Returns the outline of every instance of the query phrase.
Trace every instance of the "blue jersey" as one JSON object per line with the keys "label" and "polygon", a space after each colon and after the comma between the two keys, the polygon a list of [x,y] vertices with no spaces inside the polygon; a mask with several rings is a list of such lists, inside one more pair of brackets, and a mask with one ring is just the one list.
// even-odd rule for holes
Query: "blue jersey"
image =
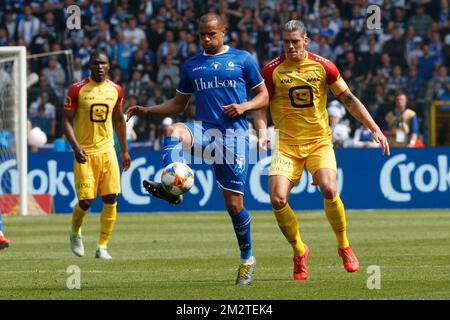
{"label": "blue jersey", "polygon": [[255,61],[248,52],[236,49],[226,46],[226,50],[214,55],[209,55],[205,53],[198,54],[187,61],[183,66],[180,76],[180,81],[177,90],[180,94],[189,95],[195,94],[196,108],[195,120],[203,122],[210,126],[215,127],[221,130],[234,129],[248,130],[248,124],[245,114],[235,118],[231,118],[222,113],[223,106],[235,103],[239,104],[248,101],[247,88],[253,89],[264,82]]}

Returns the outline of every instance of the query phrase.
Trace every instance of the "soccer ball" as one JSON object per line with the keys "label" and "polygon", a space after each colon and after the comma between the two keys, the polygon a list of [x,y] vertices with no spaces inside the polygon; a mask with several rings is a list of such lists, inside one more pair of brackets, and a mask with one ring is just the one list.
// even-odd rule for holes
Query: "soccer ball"
{"label": "soccer ball", "polygon": [[34,127],[28,134],[28,143],[29,145],[39,147],[43,145],[47,142],[47,135],[38,127]]}
{"label": "soccer ball", "polygon": [[191,168],[185,164],[180,162],[174,162],[165,167],[162,173],[161,179],[162,185],[166,191],[173,195],[177,196],[187,192],[191,189],[194,183],[194,174]]}

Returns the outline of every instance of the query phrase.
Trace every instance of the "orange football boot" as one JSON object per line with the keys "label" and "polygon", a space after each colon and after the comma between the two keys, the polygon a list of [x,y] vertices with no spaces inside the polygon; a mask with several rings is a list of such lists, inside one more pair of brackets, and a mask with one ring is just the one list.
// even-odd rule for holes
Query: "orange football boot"
{"label": "orange football boot", "polygon": [[9,247],[10,242],[11,241],[7,239],[2,235],[0,235],[0,250],[5,248]]}
{"label": "orange football boot", "polygon": [[308,276],[308,271],[306,266],[306,262],[308,258],[310,252],[309,247],[305,244],[304,246],[305,250],[305,254],[302,256],[294,256],[293,262],[294,260],[293,279],[296,280],[306,280]]}
{"label": "orange football boot", "polygon": [[350,247],[348,247],[344,249],[338,248],[338,255],[342,257],[344,268],[349,272],[354,272],[358,270],[359,266],[359,262],[355,255]]}

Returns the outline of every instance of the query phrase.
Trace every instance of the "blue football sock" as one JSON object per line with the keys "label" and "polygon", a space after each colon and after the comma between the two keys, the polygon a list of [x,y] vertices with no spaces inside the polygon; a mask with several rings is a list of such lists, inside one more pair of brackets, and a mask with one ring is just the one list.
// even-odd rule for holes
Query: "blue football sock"
{"label": "blue football sock", "polygon": [[182,143],[176,138],[169,136],[165,136],[163,140],[163,146],[162,150],[163,154],[162,158],[163,160],[164,166],[166,166],[174,162],[184,162],[184,154],[182,146]]}
{"label": "blue football sock", "polygon": [[250,218],[247,211],[244,207],[237,215],[230,215],[233,225],[238,242],[241,254],[241,259],[246,259],[250,258],[253,254],[252,253],[252,247],[250,227]]}

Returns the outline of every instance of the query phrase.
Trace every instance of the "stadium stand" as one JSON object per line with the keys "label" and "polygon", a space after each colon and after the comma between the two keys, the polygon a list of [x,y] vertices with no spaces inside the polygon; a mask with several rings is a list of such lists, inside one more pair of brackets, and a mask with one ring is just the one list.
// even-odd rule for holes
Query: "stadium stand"
{"label": "stadium stand", "polygon": [[[261,67],[281,52],[280,25],[291,19],[302,19],[311,33],[308,49],[334,61],[352,90],[363,102],[381,127],[387,112],[393,108],[395,91],[401,90],[407,93],[410,108],[418,114],[420,133],[427,134],[424,118],[431,100],[449,96],[450,82],[448,71],[450,64],[450,26],[449,1],[430,0],[416,1],[393,0],[389,1],[369,1],[261,0],[257,1],[241,0],[85,0],[80,1],[6,0],[0,2],[0,46],[26,45],[30,54],[72,49],[75,63],[63,63],[53,56],[46,59],[30,60],[29,70],[39,74],[41,80],[29,90],[29,106],[38,99],[42,92],[47,92],[48,99],[56,108],[56,119],[60,119],[63,102],[68,85],[87,75],[86,65],[90,50],[99,49],[106,51],[110,57],[111,69],[110,79],[123,85],[125,96],[124,109],[132,103],[145,104],[163,101],[171,97],[178,82],[179,67],[201,49],[196,35],[197,19],[204,12],[215,11],[227,21],[226,41],[229,45],[249,51]],[[162,118],[139,119],[135,126],[137,133],[137,144],[160,139]],[[77,4],[81,11],[81,30],[66,29],[67,6]],[[367,7],[372,4],[381,6],[381,29],[370,29],[367,25]],[[191,118],[193,105],[192,100],[187,111],[174,121]],[[352,137],[358,127],[354,119],[347,114]],[[50,140],[63,134],[58,122]]]}

